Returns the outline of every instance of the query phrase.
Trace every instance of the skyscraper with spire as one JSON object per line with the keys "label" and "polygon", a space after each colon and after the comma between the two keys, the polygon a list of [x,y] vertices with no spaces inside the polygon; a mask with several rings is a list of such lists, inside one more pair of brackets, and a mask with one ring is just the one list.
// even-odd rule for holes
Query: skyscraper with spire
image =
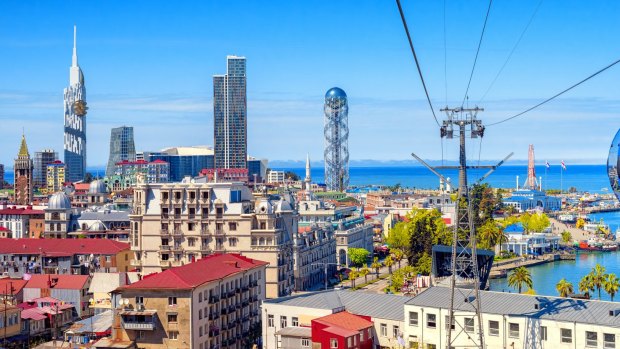
{"label": "skyscraper with spire", "polygon": [[86,98],[86,92],[83,73],[78,64],[77,50],[76,45],[76,28],[74,25],[74,40],[72,60],[72,64],[70,68],[70,77],[69,86],[64,89],[64,159],[66,166],[66,176],[68,181],[74,182],[83,180],[85,176],[86,164],[86,115],[87,111]]}
{"label": "skyscraper with spire", "polygon": [[22,136],[21,145],[16,159],[14,163],[14,191],[15,203],[19,205],[27,205],[31,203],[33,198],[33,163],[30,157],[24,134]]}

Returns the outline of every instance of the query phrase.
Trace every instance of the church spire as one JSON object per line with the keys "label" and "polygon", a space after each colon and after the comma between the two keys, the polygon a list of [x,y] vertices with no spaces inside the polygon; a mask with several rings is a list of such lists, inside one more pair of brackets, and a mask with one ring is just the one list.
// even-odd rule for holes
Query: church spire
{"label": "church spire", "polygon": [[77,32],[76,25],[74,25],[74,43],[73,48],[72,65],[73,67],[77,67],[78,66],[77,49],[76,40],[77,42]]}
{"label": "church spire", "polygon": [[26,135],[22,134],[22,138],[20,148],[18,154],[18,158],[26,158],[30,156],[29,153],[26,141],[25,136]]}

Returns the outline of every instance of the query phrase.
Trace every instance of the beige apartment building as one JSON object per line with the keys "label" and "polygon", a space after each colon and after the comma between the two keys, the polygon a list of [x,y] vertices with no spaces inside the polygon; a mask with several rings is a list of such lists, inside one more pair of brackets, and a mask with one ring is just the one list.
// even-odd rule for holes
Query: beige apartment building
{"label": "beige apartment building", "polygon": [[266,263],[236,254],[216,254],[180,267],[171,268],[143,279],[130,285],[123,286],[114,291],[114,303],[120,304],[115,309],[112,337],[99,347],[130,347],[154,349],[174,348],[181,349],[187,348],[204,349],[240,349],[251,348],[260,336],[260,304],[265,298],[265,271]]}
{"label": "beige apartment building", "polygon": [[289,294],[293,291],[294,278],[293,273],[293,235],[297,233],[297,214],[291,206],[292,199],[272,198],[262,195],[254,196],[248,187],[240,182],[201,182],[197,179],[179,183],[139,183],[134,191],[134,208],[130,216],[131,228],[131,242],[135,257],[133,263],[144,275],[184,265],[215,253],[239,253],[247,257],[268,262],[265,278],[267,298],[273,298]]}

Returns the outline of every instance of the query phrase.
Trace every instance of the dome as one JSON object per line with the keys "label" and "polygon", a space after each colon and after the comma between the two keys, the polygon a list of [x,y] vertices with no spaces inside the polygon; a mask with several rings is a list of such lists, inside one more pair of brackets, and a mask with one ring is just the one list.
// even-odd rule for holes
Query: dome
{"label": "dome", "polygon": [[59,210],[64,210],[71,209],[71,204],[69,199],[67,195],[63,192],[57,192],[51,196],[48,202],[48,209]]}
{"label": "dome", "polygon": [[340,88],[336,87],[332,87],[334,88],[329,89],[326,94],[325,96],[326,100],[328,98],[342,98],[346,99],[347,97],[345,91]]}
{"label": "dome", "polygon": [[260,214],[271,214],[273,213],[273,209],[272,205],[268,200],[264,199],[263,199],[256,205],[255,209],[255,213]]}
{"label": "dome", "polygon": [[283,211],[292,211],[292,208],[289,202],[283,199],[277,203],[276,212],[279,213]]}
{"label": "dome", "polygon": [[106,194],[107,192],[107,187],[104,181],[100,180],[94,180],[94,181],[90,183],[89,192],[89,194]]}
{"label": "dome", "polygon": [[92,224],[91,224],[87,231],[90,231],[95,232],[106,231],[107,229],[104,224],[100,221],[98,221]]}

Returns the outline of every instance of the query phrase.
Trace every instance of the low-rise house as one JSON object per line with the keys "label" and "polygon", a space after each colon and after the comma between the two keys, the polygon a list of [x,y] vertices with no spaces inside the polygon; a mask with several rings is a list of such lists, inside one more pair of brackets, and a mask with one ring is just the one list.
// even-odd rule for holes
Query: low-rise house
{"label": "low-rise house", "polygon": [[373,332],[373,323],[366,317],[352,314],[346,311],[342,311],[312,320],[312,336],[313,348],[317,343],[322,348],[366,349],[372,349],[374,337]]}
{"label": "low-rise house", "polygon": [[74,306],[78,317],[84,317],[92,315],[92,309],[89,308],[89,298],[87,293],[92,278],[88,275],[61,275],[40,274],[31,276],[24,288],[24,298],[26,302],[40,298],[47,297],[51,297],[59,300],[66,304]]}
{"label": "low-rise house", "polygon": [[520,222],[508,226],[504,229],[504,233],[507,237],[506,241],[501,244],[501,250],[512,252],[519,256],[532,255],[540,255],[558,250],[560,245],[561,236],[550,233],[537,233],[525,234],[523,227]]}
{"label": "low-rise house", "polygon": [[260,313],[259,302],[265,299],[265,279],[266,263],[236,254],[215,254],[185,265],[147,276],[135,283],[118,288],[115,292],[122,300],[118,301],[119,307],[115,309],[115,323],[112,337],[108,343],[104,341],[99,347],[105,347],[116,342],[127,343],[133,342],[139,347],[158,348],[195,348],[199,349],[224,348],[249,348],[258,341]]}
{"label": "low-rise house", "polygon": [[413,298],[398,295],[365,293],[342,290],[330,290],[318,292],[300,294],[292,296],[266,300],[262,305],[262,336],[265,349],[280,349],[277,343],[280,341],[294,343],[292,336],[298,336],[297,341],[301,342],[304,338],[312,340],[312,336],[304,337],[298,337],[309,332],[302,329],[312,327],[312,320],[344,311],[367,318],[373,325],[373,347],[385,347],[390,348],[397,345],[404,329],[404,304]]}
{"label": "low-rise house", "polygon": [[4,279],[0,279],[0,297],[3,299],[9,299],[12,304],[18,304],[24,301],[23,293],[23,289],[27,282],[27,281],[20,279],[2,278]]}
{"label": "low-rise house", "polygon": [[0,339],[6,339],[8,343],[19,343],[20,339],[19,337],[21,332],[21,309],[16,306],[7,304],[0,305]]}
{"label": "low-rise house", "polygon": [[[0,226],[4,227],[10,230],[13,238],[28,238],[32,236],[31,227],[31,220],[36,219],[39,225],[44,216],[44,211],[42,210],[35,209],[31,206],[22,206],[22,207],[2,205],[0,209]],[[36,227],[33,225],[32,230],[38,232],[41,227]]]}
{"label": "low-rise house", "polygon": [[75,308],[72,304],[66,303],[59,299],[51,297],[41,297],[23,302],[17,306],[21,309],[21,320],[25,323],[22,327],[22,334],[23,340],[30,340],[37,336],[41,337],[50,334],[53,336],[59,337],[64,330],[75,320],[77,314]]}
{"label": "low-rise house", "polygon": [[[617,302],[598,301],[486,291],[480,291],[480,297],[485,345],[489,348],[617,348],[620,340],[620,313]],[[406,327],[404,331],[407,347],[432,348],[446,348],[447,329],[451,291],[448,287],[430,287],[406,303],[405,310]],[[471,306],[465,299],[456,297],[454,305],[456,314],[452,332],[453,346],[458,347],[475,346],[478,336],[474,335],[479,325]]]}
{"label": "low-rise house", "polygon": [[95,315],[72,324],[64,334],[65,342],[71,343],[75,345],[86,344],[92,340],[96,340],[110,335],[113,321],[113,311],[111,309]]}
{"label": "low-rise house", "polygon": [[137,273],[94,273],[88,291],[91,296],[89,303],[95,314],[98,314],[113,309],[114,306],[112,302],[111,292],[118,288],[132,283],[132,281],[137,281],[138,277]]}

